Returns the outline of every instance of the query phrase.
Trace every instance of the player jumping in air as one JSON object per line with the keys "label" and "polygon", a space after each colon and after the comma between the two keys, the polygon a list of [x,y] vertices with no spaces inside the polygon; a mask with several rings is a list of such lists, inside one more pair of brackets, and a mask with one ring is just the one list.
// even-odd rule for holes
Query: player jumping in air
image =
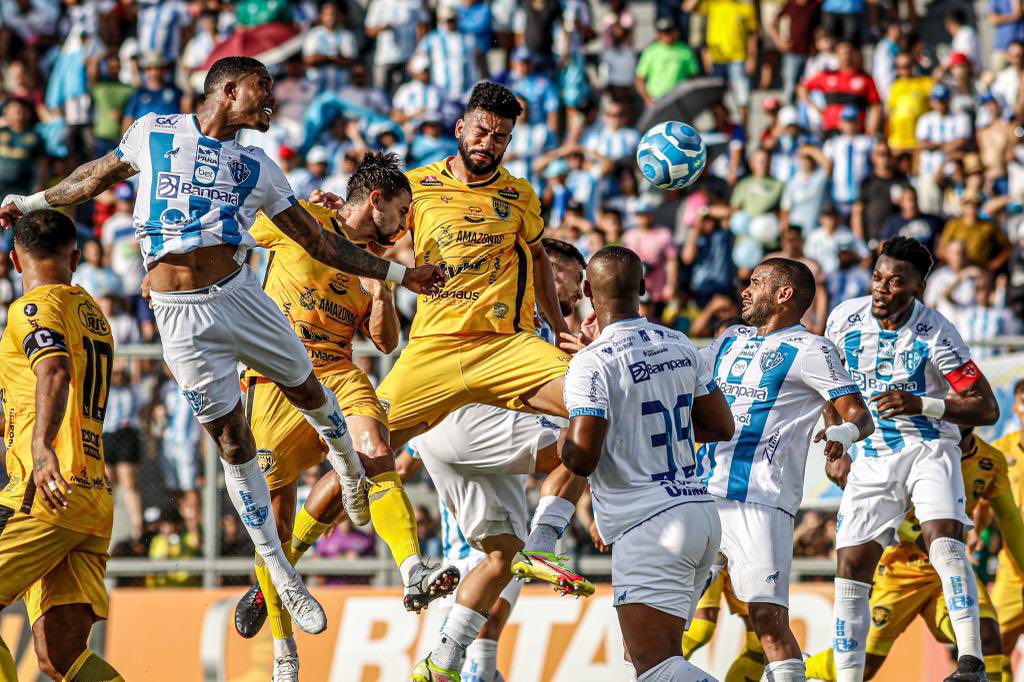
{"label": "player jumping in air", "polygon": [[572,359],[566,378],[566,401],[571,420],[561,456],[566,466],[577,475],[590,477],[596,524],[603,543],[612,546],[612,578],[614,600],[624,643],[638,680],[706,681],[708,675],[679,656],[679,644],[718,551],[721,530],[713,501],[697,474],[694,439],[707,443],[732,439],[735,425],[726,400],[693,344],[682,334],[650,323],[639,316],[639,300],[644,291],[642,264],[635,253],[620,247],[605,247],[590,259],[584,291],[593,303],[600,335]]}
{"label": "player jumping in air", "polygon": [[28,197],[8,196],[0,209],[0,225],[33,208],[76,205],[93,198],[116,183],[139,173],[139,188],[134,217],[146,264],[154,312],[168,365],[196,415],[220,448],[228,493],[264,561],[284,606],[301,629],[317,634],[327,626],[322,608],[309,594],[282,548],[272,516],[269,488],[257,462],[255,445],[239,396],[236,367],[240,361],[272,381],[329,445],[329,460],[339,476],[348,509],[362,515],[368,504],[364,474],[335,395],[318,381],[304,346],[274,302],[260,290],[256,275],[242,263],[246,251],[256,244],[248,229],[261,209],[281,231],[321,263],[351,274],[398,282],[429,295],[437,291],[444,275],[434,266],[407,269],[376,257],[333,232],[323,230],[294,197],[282,171],[258,148],[240,146],[234,138],[240,129],[268,130],[275,105],[271,78],[261,62],[240,56],[215,61],[204,82],[204,103],[195,115],[147,115],[135,121],[112,153],[79,168],[54,187]]}
{"label": "player jumping in air", "polygon": [[[104,579],[113,520],[112,488],[106,476],[101,436],[113,362],[113,341],[107,319],[90,295],[70,281],[79,257],[75,224],[66,216],[54,210],[33,210],[20,218],[14,228],[13,263],[23,279],[25,295],[10,305],[7,326],[0,342],[0,395],[6,417],[6,469],[11,479],[0,494],[0,610],[22,597],[26,603],[40,669],[51,679],[72,682],[124,681],[108,662],[90,651],[87,644],[93,622],[108,618],[108,600]],[[0,639],[0,680],[17,681],[16,664],[8,647]]]}
{"label": "player jumping in air", "polygon": [[959,654],[958,669],[946,680],[967,681],[986,680],[979,627],[978,589],[963,543],[964,528],[971,520],[965,513],[966,495],[961,469],[958,426],[979,426],[995,423],[1000,412],[990,385],[973,361],[958,332],[942,315],[918,302],[933,262],[929,251],[916,240],[898,237],[884,243],[873,273],[871,295],[843,302],[830,313],[825,335],[837,345],[846,367],[868,399],[878,428],[858,449],[838,513],[833,645],[838,682],[862,681],[865,670],[865,646],[870,624],[869,592],[876,564],[911,506],[921,522],[922,539],[930,561],[940,579]]}
{"label": "player jumping in air", "polygon": [[751,274],[751,283],[742,293],[743,324],[730,328],[702,353],[726,399],[736,422],[736,436],[729,441],[707,444],[698,455],[703,468],[710,467],[709,490],[715,500],[722,527],[721,553],[727,563],[733,594],[747,605],[750,621],[764,651],[768,681],[795,682],[805,680],[801,649],[789,627],[788,604],[795,513],[801,501],[807,452],[815,422],[824,409],[829,411],[828,426],[814,438],[826,441],[825,456],[833,460],[844,455],[852,443],[872,434],[875,424],[856,384],[842,366],[836,347],[828,340],[807,331],[800,322],[813,301],[815,289],[813,274],[801,261],[773,257],[761,263]]}

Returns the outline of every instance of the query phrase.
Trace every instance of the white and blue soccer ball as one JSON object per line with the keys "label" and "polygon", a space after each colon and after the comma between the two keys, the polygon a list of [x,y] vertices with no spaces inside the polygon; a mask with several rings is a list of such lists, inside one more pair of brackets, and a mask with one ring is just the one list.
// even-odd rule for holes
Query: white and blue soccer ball
{"label": "white and blue soccer ball", "polygon": [[681,122],[669,121],[658,124],[647,131],[640,140],[637,152],[637,163],[645,178],[653,185],[664,190],[681,189],[690,185],[699,177],[707,162],[707,149],[700,135],[692,126]]}

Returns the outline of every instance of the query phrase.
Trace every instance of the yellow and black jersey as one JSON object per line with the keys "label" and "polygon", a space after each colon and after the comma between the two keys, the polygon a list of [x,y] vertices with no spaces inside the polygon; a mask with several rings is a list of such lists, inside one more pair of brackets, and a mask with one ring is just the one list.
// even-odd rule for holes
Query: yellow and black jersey
{"label": "yellow and black jersey", "polygon": [[[90,295],[79,286],[48,285],[34,289],[10,305],[7,328],[0,339],[0,380],[6,421],[7,470],[11,480],[0,493],[0,506],[15,512],[20,511],[57,526],[86,534],[107,537],[111,535],[112,511],[111,484],[105,473],[102,433],[113,361],[113,340],[107,319]],[[36,493],[32,477],[32,444],[36,407],[36,379],[33,368],[42,358],[68,356],[71,376],[67,408],[53,446],[58,458],[62,477],[74,487],[66,509],[54,513]]]}
{"label": "yellow and black jersey", "polygon": [[[965,507],[966,513],[970,518],[981,499],[991,499],[1003,495],[1011,489],[1007,460],[999,450],[976,436],[973,440],[975,445],[973,451],[965,452],[960,463],[967,497]],[[928,563],[927,555],[920,540],[921,526],[912,511],[903,522],[899,530],[899,545],[887,548],[883,554],[880,564],[901,563],[921,563],[928,570],[933,570]]]}
{"label": "yellow and black jersey", "polygon": [[[1010,487],[1019,510],[1024,514],[1024,447],[1021,443],[1021,431],[1015,431],[993,442],[992,446],[1002,454],[1007,462]],[[1005,546],[998,555],[1000,573],[1006,571],[1013,574],[1019,583],[1024,584],[1024,576],[1020,575]]]}
{"label": "yellow and black jersey", "polygon": [[543,237],[543,228],[539,201],[528,181],[511,176],[504,168],[499,168],[492,177],[479,183],[464,184],[448,172],[447,159],[406,173],[412,186],[413,199],[407,222],[412,233],[417,264],[443,264],[449,276],[446,286],[436,295],[419,297],[410,337],[475,334],[486,332],[505,334],[534,331],[534,286],[530,247]]}
{"label": "yellow and black jersey", "polygon": [[[264,290],[282,310],[307,349],[317,375],[351,364],[352,354],[352,341],[357,330],[363,330],[372,312],[372,298],[362,287],[358,276],[336,270],[314,259],[297,243],[280,231],[269,218],[261,213],[249,231],[257,243],[270,251],[264,282]],[[301,200],[303,205],[324,229],[345,236],[333,211]]]}

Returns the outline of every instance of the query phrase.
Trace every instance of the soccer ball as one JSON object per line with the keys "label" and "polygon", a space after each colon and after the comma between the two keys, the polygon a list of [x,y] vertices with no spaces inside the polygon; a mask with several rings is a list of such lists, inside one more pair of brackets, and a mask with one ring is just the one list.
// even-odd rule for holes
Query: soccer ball
{"label": "soccer ball", "polygon": [[664,190],[679,189],[689,186],[699,177],[707,161],[707,152],[705,144],[697,131],[692,127],[684,123],[670,121],[661,123],[648,130],[641,139],[637,151],[637,163],[645,178],[653,185]]}

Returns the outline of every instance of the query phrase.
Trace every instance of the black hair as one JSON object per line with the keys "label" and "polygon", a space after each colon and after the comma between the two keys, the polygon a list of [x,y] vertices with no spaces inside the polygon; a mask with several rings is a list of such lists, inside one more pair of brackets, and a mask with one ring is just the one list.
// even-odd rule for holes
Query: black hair
{"label": "black hair", "polygon": [[923,281],[926,279],[932,268],[934,263],[931,253],[920,241],[908,237],[898,236],[885,241],[882,245],[879,255],[910,263]]}
{"label": "black hair", "polygon": [[[606,288],[608,298],[624,299],[641,295],[644,287],[644,271],[642,261],[636,253],[626,247],[618,246],[606,246],[593,255],[588,266],[588,278],[591,282],[591,286]],[[596,270],[603,270],[611,267],[611,272],[602,273],[603,277],[595,277]]]}
{"label": "black hair", "polygon": [[793,288],[793,300],[797,307],[805,311],[812,304],[816,291],[816,284],[813,274],[808,266],[802,262],[794,259],[777,257],[764,260],[760,265],[770,267],[773,273],[772,277],[774,288],[781,286],[789,286]]}
{"label": "black hair", "polygon": [[468,114],[477,109],[481,109],[498,116],[516,121],[522,112],[522,108],[512,91],[502,85],[489,81],[480,81],[472,90],[464,115]]}
{"label": "black hair", "polygon": [[45,258],[57,255],[66,249],[69,245],[74,246],[77,240],[77,234],[74,222],[67,215],[52,209],[39,209],[27,213],[17,220],[13,229],[13,239],[16,246],[36,258]]}
{"label": "black hair", "polygon": [[237,56],[220,58],[212,65],[204,81],[204,95],[209,96],[222,86],[224,82],[236,81],[250,74],[267,72],[266,66],[261,62],[251,57]]}
{"label": "black hair", "polygon": [[1013,388],[1013,395],[1017,396],[1024,392],[1024,378],[1023,378],[1016,381]]}
{"label": "black hair", "polygon": [[542,241],[542,245],[549,256],[554,255],[577,263],[584,268],[586,267],[586,261],[582,253],[571,243],[558,239],[545,237]]}
{"label": "black hair", "polygon": [[402,192],[412,193],[411,185],[403,171],[398,157],[394,152],[382,153],[371,153],[365,154],[362,160],[350,177],[347,184],[348,201],[356,203],[365,201],[372,191],[377,190],[381,191],[385,199],[390,199]]}
{"label": "black hair", "polygon": [[953,7],[947,11],[945,16],[946,20],[951,21],[961,26],[966,26],[969,22],[966,10],[962,7]]}

